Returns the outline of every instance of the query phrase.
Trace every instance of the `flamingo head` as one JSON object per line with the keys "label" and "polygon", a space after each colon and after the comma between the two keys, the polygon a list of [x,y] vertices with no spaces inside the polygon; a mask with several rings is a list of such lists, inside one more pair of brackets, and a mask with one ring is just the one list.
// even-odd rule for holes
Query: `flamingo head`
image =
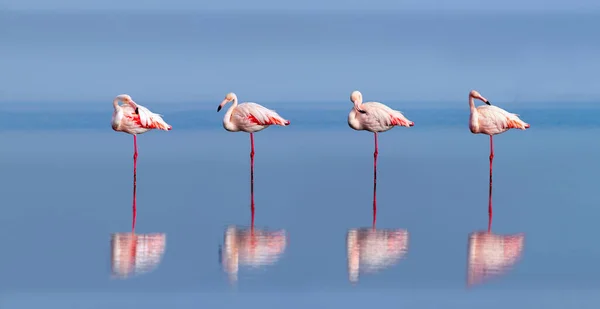
{"label": "flamingo head", "polygon": [[117,110],[121,107],[118,104],[119,100],[120,101],[124,103],[128,103],[133,102],[132,97],[126,94],[121,94],[117,96],[116,96],[114,100],[113,101],[113,105],[116,111]]}
{"label": "flamingo head", "polygon": [[477,91],[476,90],[472,90],[469,95],[472,99],[473,98],[480,100],[489,105],[491,105],[492,104]]}
{"label": "flamingo head", "polygon": [[220,104],[217,109],[217,113],[218,112],[223,108],[224,104],[225,106],[228,102],[235,101],[233,102],[237,101],[237,97],[235,93],[231,92],[225,96],[225,98]]}
{"label": "flamingo head", "polygon": [[366,111],[362,110],[360,106],[362,103],[362,94],[358,91],[356,90],[351,93],[351,97],[350,98],[353,103],[354,103],[354,107],[356,111],[364,114]]}
{"label": "flamingo head", "polygon": [[132,101],[132,100],[131,96],[130,96],[126,94],[121,94],[117,96],[116,99],[123,102],[128,102]]}

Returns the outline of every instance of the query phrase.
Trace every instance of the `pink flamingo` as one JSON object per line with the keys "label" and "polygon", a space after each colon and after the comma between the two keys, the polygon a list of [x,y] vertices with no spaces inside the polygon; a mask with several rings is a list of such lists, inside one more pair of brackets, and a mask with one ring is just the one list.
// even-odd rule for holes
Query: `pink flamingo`
{"label": "pink flamingo", "polygon": [[351,128],[355,130],[365,130],[374,133],[375,146],[374,157],[374,192],[373,203],[374,219],[376,215],[376,182],[377,168],[378,146],[378,132],[384,132],[389,130],[396,126],[402,126],[409,127],[414,126],[414,122],[409,120],[399,111],[394,110],[383,104],[378,102],[368,102],[362,103],[362,94],[358,91],[351,92],[351,100],[354,104],[354,109],[348,114],[348,123]]}
{"label": "pink flamingo", "polygon": [[[528,129],[530,125],[521,120],[517,114],[510,113],[496,106],[490,105],[492,104],[477,91],[473,90],[469,94],[470,118],[469,126],[470,130],[473,134],[485,134],[490,136],[490,154],[489,158],[490,162],[489,200],[489,226],[491,226],[492,210],[492,164],[494,156],[493,137],[495,135],[503,133],[511,129],[519,129],[524,130]],[[474,99],[480,100],[487,104],[475,107]]]}
{"label": "pink flamingo", "polygon": [[[254,202],[253,193],[254,157],[254,140],[253,133],[261,131],[271,125],[275,125],[286,126],[290,124],[290,121],[283,118],[275,111],[266,108],[256,103],[249,102],[238,104],[238,100],[236,94],[232,92],[227,94],[225,98],[220,104],[217,109],[218,113],[228,102],[234,102],[227,111],[223,119],[223,125],[226,130],[230,132],[235,132],[242,131],[250,133],[251,149],[250,155],[251,161],[251,198]],[[251,208],[252,214],[254,214],[254,205],[252,201]]]}
{"label": "pink flamingo", "polygon": [[[126,94],[120,94],[113,101],[114,110],[112,118],[112,126],[113,130],[132,134],[134,138],[134,156],[133,154],[134,166],[133,174],[134,178],[133,199],[133,214],[132,231],[135,227],[136,215],[136,172],[138,152],[137,147],[137,134],[142,134],[150,130],[155,129],[163,130],[167,131],[173,128],[162,119],[161,115],[153,113],[146,108],[134,102],[130,96]],[[119,101],[123,102],[123,106],[118,104]]]}

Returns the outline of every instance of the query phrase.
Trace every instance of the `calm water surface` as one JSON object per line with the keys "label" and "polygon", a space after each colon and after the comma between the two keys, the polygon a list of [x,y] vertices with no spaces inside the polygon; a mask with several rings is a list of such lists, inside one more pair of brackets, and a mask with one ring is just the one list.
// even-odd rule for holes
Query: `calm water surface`
{"label": "calm water surface", "polygon": [[533,126],[527,131],[511,131],[495,138],[494,183],[494,219],[491,234],[487,234],[487,215],[489,138],[473,135],[467,130],[468,108],[401,108],[416,127],[396,128],[379,136],[377,227],[372,227],[373,163],[373,134],[353,131],[345,124],[350,103],[338,107],[316,110],[270,105],[293,122],[289,128],[274,127],[256,134],[255,181],[255,227],[250,230],[249,135],[228,133],[220,125],[222,115],[212,109],[177,109],[148,104],[149,108],[161,112],[175,130],[168,132],[152,132],[139,136],[137,188],[138,211],[135,235],[131,235],[132,137],[110,130],[111,108],[49,113],[7,109],[0,114],[0,157],[2,200],[0,211],[0,240],[4,249],[0,259],[0,306],[4,308],[159,308],[175,304],[177,308],[216,307],[327,307],[341,305],[353,308],[376,305],[405,305],[414,308],[469,307],[484,305],[490,308],[541,306],[545,308],[596,308],[599,304],[600,248],[596,240],[599,197],[596,193],[600,147],[597,142],[599,109],[592,107],[555,108],[508,106]]}

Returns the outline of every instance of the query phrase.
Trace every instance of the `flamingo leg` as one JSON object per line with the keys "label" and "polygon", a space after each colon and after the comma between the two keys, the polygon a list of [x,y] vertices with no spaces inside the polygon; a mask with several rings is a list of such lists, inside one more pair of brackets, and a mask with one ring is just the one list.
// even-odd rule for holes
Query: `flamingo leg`
{"label": "flamingo leg", "polygon": [[252,218],[254,218],[254,209],[255,211],[254,204],[254,153],[255,155],[254,146],[254,140],[253,133],[250,133],[251,147],[250,157],[251,159],[251,170],[250,174],[251,178],[251,208]]}
{"label": "flamingo leg", "polygon": [[374,134],[375,145],[374,158],[374,180],[373,201],[373,224],[375,224],[377,207],[376,197],[376,193],[377,173],[377,167],[378,147],[378,134],[376,131]]}
{"label": "flamingo leg", "polygon": [[135,228],[136,220],[137,209],[136,208],[136,194],[137,178],[136,173],[137,175],[137,159],[138,155],[137,146],[137,137],[138,136],[134,135],[134,153],[133,158],[134,162],[133,175],[133,207],[132,205],[133,210],[132,231],[133,232]]}
{"label": "flamingo leg", "polygon": [[374,183],[373,192],[373,214],[372,229],[375,230],[376,226],[376,207],[377,203],[376,198],[376,183]]}
{"label": "flamingo leg", "polygon": [[493,212],[492,209],[492,169],[494,154],[493,140],[493,136],[491,134],[490,136],[490,157],[489,155],[490,163],[490,167],[489,188],[489,203],[488,210],[489,214],[488,229],[488,233],[491,229],[492,217]]}

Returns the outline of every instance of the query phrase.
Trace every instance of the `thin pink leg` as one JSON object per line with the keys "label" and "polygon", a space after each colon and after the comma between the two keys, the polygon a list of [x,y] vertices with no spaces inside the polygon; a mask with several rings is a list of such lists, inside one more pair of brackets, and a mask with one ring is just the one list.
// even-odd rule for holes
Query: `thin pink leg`
{"label": "thin pink leg", "polygon": [[493,213],[492,208],[492,167],[494,155],[493,138],[494,137],[490,135],[490,157],[489,155],[490,163],[490,168],[489,189],[489,205],[488,209],[489,215],[488,228],[488,232],[491,230],[492,218]]}
{"label": "thin pink leg", "polygon": [[251,147],[250,157],[251,159],[251,170],[250,174],[251,178],[251,208],[252,218],[254,218],[254,213],[255,209],[254,204],[254,153],[255,155],[254,146],[254,140],[253,133],[250,133]]}
{"label": "thin pink leg", "polygon": [[376,131],[374,134],[375,143],[374,160],[374,180],[373,201],[373,225],[375,225],[377,208],[376,194],[377,174],[377,167],[378,147],[378,134]]}
{"label": "thin pink leg", "polygon": [[137,137],[138,136],[134,135],[134,153],[133,157],[134,161],[133,178],[133,213],[132,228],[132,232],[135,230],[136,218],[137,211],[136,206],[136,190],[137,182],[136,178],[137,170],[137,159],[138,155],[137,146]]}

